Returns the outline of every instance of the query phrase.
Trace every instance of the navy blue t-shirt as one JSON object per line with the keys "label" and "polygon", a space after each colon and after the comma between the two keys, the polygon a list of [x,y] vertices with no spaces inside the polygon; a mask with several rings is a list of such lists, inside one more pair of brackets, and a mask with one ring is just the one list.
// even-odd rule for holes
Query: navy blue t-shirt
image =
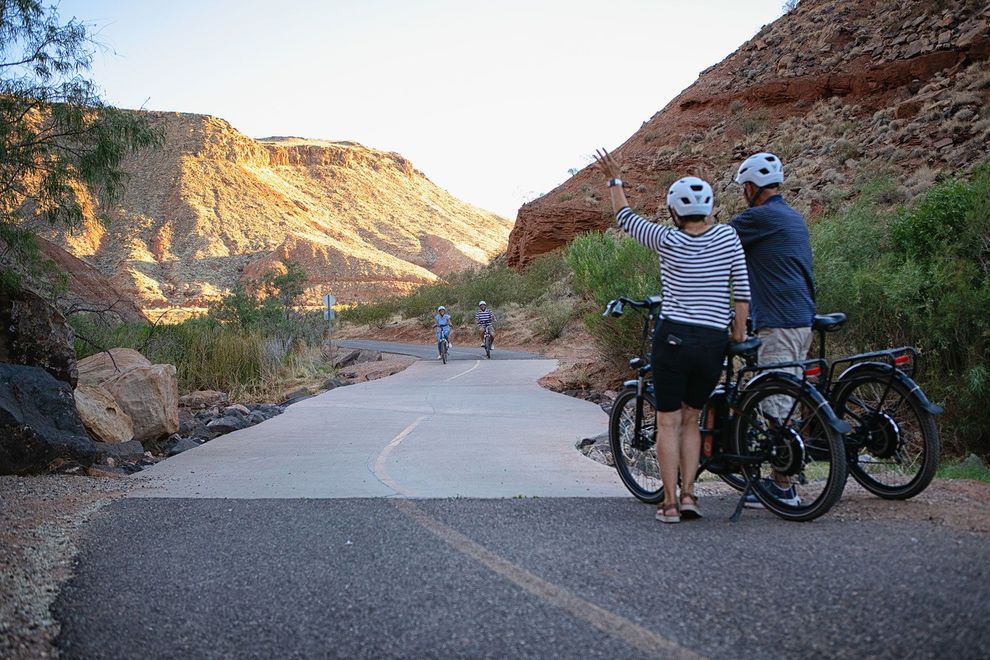
{"label": "navy blue t-shirt", "polygon": [[745,251],[751,291],[751,315],[755,328],[798,328],[811,326],[815,312],[813,271],[809,233],[804,218],[786,203],[781,196],[775,195],[761,206],[747,209],[728,223],[736,230]]}

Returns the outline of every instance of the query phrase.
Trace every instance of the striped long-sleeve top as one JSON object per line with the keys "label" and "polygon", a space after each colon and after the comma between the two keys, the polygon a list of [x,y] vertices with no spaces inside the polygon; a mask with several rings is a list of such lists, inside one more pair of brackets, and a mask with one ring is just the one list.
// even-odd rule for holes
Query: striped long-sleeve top
{"label": "striped long-sleeve top", "polygon": [[618,225],[641,244],[656,251],[660,258],[660,270],[663,293],[661,316],[672,321],[721,329],[728,328],[732,317],[730,294],[735,302],[749,302],[750,291],[744,251],[735,230],[727,225],[714,225],[700,235],[691,235],[676,228],[649,222],[625,206],[615,215]]}

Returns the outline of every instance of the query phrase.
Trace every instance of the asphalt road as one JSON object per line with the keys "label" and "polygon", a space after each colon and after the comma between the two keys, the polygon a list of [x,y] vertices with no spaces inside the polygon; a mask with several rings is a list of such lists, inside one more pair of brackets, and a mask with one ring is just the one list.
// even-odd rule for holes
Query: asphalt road
{"label": "asphalt road", "polygon": [[671,657],[986,657],[990,641],[990,545],[985,537],[923,522],[857,520],[854,516],[826,517],[809,524],[786,523],[763,511],[746,511],[738,524],[726,522],[735,503],[728,495],[703,498],[706,519],[668,527],[654,521],[652,508],[624,495],[613,472],[582,457],[572,448],[576,436],[601,432],[606,418],[595,406],[540,390],[532,383],[552,362],[485,360],[444,365],[423,361],[391,379],[339,389],[292,406],[286,414],[180,455],[142,474],[137,496],[105,507],[86,527],[75,576],[59,596],[54,612],[62,627],[58,643],[64,658],[496,657],[500,658]]}

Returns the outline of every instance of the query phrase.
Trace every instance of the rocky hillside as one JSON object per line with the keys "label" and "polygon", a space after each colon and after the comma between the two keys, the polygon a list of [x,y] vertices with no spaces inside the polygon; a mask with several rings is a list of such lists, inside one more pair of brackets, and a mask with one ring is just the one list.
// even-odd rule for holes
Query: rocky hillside
{"label": "rocky hillside", "polygon": [[[286,138],[248,139],[223,120],[202,115],[150,113],[150,119],[162,126],[166,140],[162,149],[142,152],[125,164],[131,181],[114,209],[89,208],[92,218],[80,232],[47,236],[108,276],[116,287],[151,316],[168,307],[199,311],[242,278],[256,276],[291,259],[301,263],[310,278],[310,299],[317,304],[324,293],[333,293],[341,303],[402,292],[450,272],[486,262],[504,250],[511,222],[458,200],[432,183],[404,157],[349,143]],[[111,220],[105,226],[95,218],[103,212]]]}
{"label": "rocky hillside", "polygon": [[[750,153],[768,149],[782,156],[788,177],[788,198],[812,219],[850,196],[869,179],[888,176],[898,183],[899,202],[927,188],[940,172],[961,170],[990,157],[990,5],[981,0],[802,0],[793,11],[766,27],[725,60],[702,73],[698,80],[648,121],[616,151],[624,165],[623,176],[632,206],[650,214],[662,207],[666,189],[677,176],[689,173],[707,178],[716,188],[718,217],[724,220],[743,205],[739,191],[729,184],[740,161]],[[509,242],[508,262],[515,266],[562,245],[581,232],[605,230],[612,223],[607,194],[599,175],[588,167],[546,195],[520,208]]]}

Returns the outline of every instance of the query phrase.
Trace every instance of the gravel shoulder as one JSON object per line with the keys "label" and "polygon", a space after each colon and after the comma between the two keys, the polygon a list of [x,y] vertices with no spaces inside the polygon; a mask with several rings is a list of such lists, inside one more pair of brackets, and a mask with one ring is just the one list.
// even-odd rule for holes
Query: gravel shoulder
{"label": "gravel shoulder", "polygon": [[131,486],[129,480],[117,478],[94,478],[71,475],[48,475],[31,477],[0,476],[0,657],[13,659],[58,657],[52,642],[59,631],[50,609],[62,584],[72,576],[78,533],[89,517],[106,504],[123,496]]}

